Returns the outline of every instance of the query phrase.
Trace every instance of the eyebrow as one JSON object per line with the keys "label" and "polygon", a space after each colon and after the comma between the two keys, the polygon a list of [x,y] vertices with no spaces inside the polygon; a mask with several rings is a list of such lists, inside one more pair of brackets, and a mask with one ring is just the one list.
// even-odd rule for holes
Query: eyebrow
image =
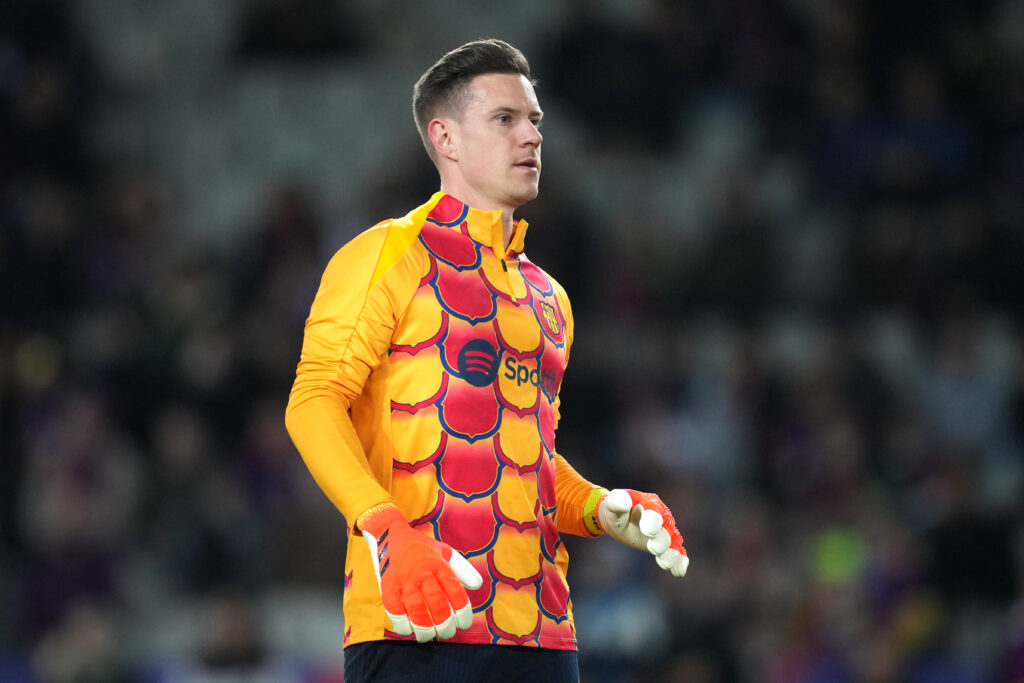
{"label": "eyebrow", "polygon": [[[516,115],[522,114],[523,110],[514,107],[506,106],[497,106],[488,113],[489,116],[505,113]],[[536,110],[531,110],[528,115],[537,117],[539,119],[544,117],[544,112],[538,109]]]}

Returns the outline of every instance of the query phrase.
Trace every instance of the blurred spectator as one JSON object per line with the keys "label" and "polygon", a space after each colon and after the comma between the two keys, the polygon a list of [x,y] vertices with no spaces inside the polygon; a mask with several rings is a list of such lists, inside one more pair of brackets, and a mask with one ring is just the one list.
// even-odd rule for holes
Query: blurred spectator
{"label": "blurred spectator", "polygon": [[949,108],[942,74],[933,60],[921,55],[908,55],[892,66],[890,102],[886,113],[879,120],[874,144],[878,155],[873,161],[874,180],[877,192],[891,196],[920,200],[936,198],[942,192],[959,187],[976,171],[975,135],[971,127]]}
{"label": "blurred spectator", "polygon": [[34,667],[38,680],[47,683],[125,683],[136,680],[127,662],[120,638],[122,626],[117,615],[103,605],[84,600],[73,605],[55,628],[46,634],[33,653]]}
{"label": "blurred spectator", "polygon": [[353,53],[361,48],[365,33],[361,32],[347,13],[348,4],[329,0],[245,0],[243,10],[239,51],[241,56],[247,58],[309,59],[338,57]]}
{"label": "blurred spectator", "polygon": [[203,604],[201,647],[194,660],[168,664],[155,672],[151,679],[159,683],[228,683],[242,680],[257,683],[297,683],[304,680],[299,670],[275,659],[268,651],[256,614],[245,597],[233,591],[223,591],[217,593]]}
{"label": "blurred spectator", "polygon": [[752,179],[738,175],[724,182],[709,229],[709,241],[696,264],[696,273],[692,276],[696,289],[692,296],[697,309],[709,309],[717,311],[741,324],[749,324],[758,321],[767,308],[776,303],[771,298],[778,289],[779,278],[775,271],[781,259],[772,241],[771,226],[767,224],[765,208],[757,196]]}
{"label": "blurred spectator", "polygon": [[100,394],[69,390],[49,411],[39,415],[25,446],[27,459],[18,498],[21,527],[25,545],[25,568],[21,617],[30,639],[50,629],[77,598],[92,596],[116,599],[118,575],[136,536],[142,485],[135,444],[109,420]]}
{"label": "blurred spectator", "polygon": [[543,90],[570,110],[588,133],[588,141],[595,150],[613,153],[639,148],[646,152],[661,153],[670,149],[675,131],[675,117],[679,99],[670,64],[660,50],[660,44],[649,39],[642,30],[604,16],[593,3],[585,0],[563,0],[559,9],[563,22],[547,42],[550,47],[536,72],[545,74]]}
{"label": "blurred spectator", "polygon": [[959,304],[954,300],[941,320],[934,336],[933,356],[922,379],[920,403],[930,424],[931,431],[944,443],[950,454],[966,450],[984,458],[992,458],[996,450],[1004,446],[1010,435],[1011,402],[1012,398],[1010,377],[998,351],[992,347],[994,340],[984,338],[984,320],[974,301],[966,300]]}
{"label": "blurred spectator", "polygon": [[154,541],[161,554],[161,563],[172,586],[191,593],[202,593],[225,586],[254,589],[266,575],[266,560],[260,563],[261,527],[246,492],[218,453],[219,446],[205,421],[192,408],[169,405],[161,410],[154,426],[153,444],[158,459],[154,482]]}
{"label": "blurred spectator", "polygon": [[85,139],[95,81],[91,62],[62,0],[19,1],[4,3],[0,11],[0,121],[7,133],[2,149],[8,152],[14,165],[0,176],[30,174],[42,171],[67,179],[83,180],[90,165]]}

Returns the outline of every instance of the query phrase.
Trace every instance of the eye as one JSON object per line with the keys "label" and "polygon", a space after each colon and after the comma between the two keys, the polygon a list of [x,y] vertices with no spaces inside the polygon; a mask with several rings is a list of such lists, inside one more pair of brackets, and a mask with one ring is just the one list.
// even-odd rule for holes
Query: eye
{"label": "eye", "polygon": [[535,128],[539,129],[542,127],[543,123],[542,119],[538,118],[534,119],[530,119],[533,124]]}
{"label": "eye", "polygon": [[495,120],[499,123],[504,124],[511,123],[512,117],[508,114],[499,114]]}

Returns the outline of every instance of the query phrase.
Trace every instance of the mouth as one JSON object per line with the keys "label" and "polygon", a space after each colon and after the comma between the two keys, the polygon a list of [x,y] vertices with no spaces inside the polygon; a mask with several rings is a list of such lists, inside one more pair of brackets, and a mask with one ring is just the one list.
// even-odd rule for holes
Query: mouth
{"label": "mouth", "polygon": [[538,159],[534,158],[530,158],[517,162],[515,165],[516,167],[528,170],[534,172],[538,172],[540,168],[540,164]]}

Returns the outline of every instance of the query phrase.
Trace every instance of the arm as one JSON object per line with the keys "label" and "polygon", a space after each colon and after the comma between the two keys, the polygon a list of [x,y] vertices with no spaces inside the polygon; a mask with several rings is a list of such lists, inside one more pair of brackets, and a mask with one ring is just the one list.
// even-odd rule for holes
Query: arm
{"label": "arm", "polygon": [[395,317],[387,290],[372,279],[388,230],[375,229],[361,235],[341,249],[331,260],[325,271],[306,324],[301,357],[285,414],[288,432],[318,485],[354,528],[360,514],[373,507],[391,501],[391,497],[373,475],[361,442],[348,413],[362,390],[367,378],[386,352],[395,323]]}
{"label": "arm", "polygon": [[[556,526],[559,532],[591,537],[607,534],[627,546],[654,554],[659,566],[677,577],[685,576],[689,561],[683,541],[671,512],[656,494],[623,489],[609,491],[586,481],[561,455],[555,454],[555,494],[557,507]],[[573,321],[567,298],[559,286],[559,298],[567,323],[567,359],[573,333]],[[557,427],[560,403],[556,396],[555,409]]]}
{"label": "arm", "polygon": [[413,529],[404,517],[374,472],[349,413],[371,373],[386,355],[399,316],[416,288],[417,279],[386,278],[407,250],[414,231],[392,224],[367,231],[341,249],[327,266],[306,325],[302,354],[286,411],[286,427],[316,482],[360,537],[368,544],[385,611],[397,634],[415,634],[418,641],[449,638],[472,623],[472,609],[464,587],[478,588],[483,581],[470,564],[451,548]]}
{"label": "arm", "polygon": [[555,491],[558,508],[555,525],[559,532],[591,537],[607,534],[627,546],[653,554],[659,566],[678,577],[685,576],[689,562],[682,538],[671,512],[656,494],[623,489],[607,490],[591,483],[578,474],[561,455],[556,455]]}

